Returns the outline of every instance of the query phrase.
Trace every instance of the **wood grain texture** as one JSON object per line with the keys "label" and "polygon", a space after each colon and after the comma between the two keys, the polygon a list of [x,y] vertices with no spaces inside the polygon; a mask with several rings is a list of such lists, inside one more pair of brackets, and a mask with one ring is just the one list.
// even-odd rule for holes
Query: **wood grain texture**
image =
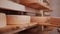
{"label": "wood grain texture", "polygon": [[48,19],[49,21],[50,17],[31,17],[31,22],[35,22],[42,23],[48,23]]}
{"label": "wood grain texture", "polygon": [[31,22],[36,22],[40,24],[41,25],[46,25],[55,26],[59,27],[60,25],[60,17],[31,17]]}
{"label": "wood grain texture", "polygon": [[56,25],[60,25],[60,17],[52,17],[51,20],[51,24]]}

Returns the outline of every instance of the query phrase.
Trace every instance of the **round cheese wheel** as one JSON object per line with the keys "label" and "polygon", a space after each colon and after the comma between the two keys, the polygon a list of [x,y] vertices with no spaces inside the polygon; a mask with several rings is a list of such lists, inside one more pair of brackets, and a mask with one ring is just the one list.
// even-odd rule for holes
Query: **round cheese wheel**
{"label": "round cheese wheel", "polygon": [[12,24],[16,25],[19,24],[17,25],[23,24],[21,25],[30,23],[30,16],[18,15],[7,15],[7,24],[8,24],[12,25],[10,24],[14,25]]}
{"label": "round cheese wheel", "polygon": [[5,27],[7,25],[6,20],[6,15],[4,13],[0,13],[0,28]]}

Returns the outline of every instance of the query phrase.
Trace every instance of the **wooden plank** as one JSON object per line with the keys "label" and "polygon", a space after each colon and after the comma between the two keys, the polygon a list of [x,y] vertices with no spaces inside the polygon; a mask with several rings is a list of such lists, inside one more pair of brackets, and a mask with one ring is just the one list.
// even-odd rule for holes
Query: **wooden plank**
{"label": "wooden plank", "polygon": [[0,28],[0,33],[5,34],[15,33],[28,29],[32,27],[36,26],[36,24],[30,24],[27,26],[21,27],[24,25],[9,25],[3,28]]}
{"label": "wooden plank", "polygon": [[25,11],[25,6],[20,4],[15,3],[11,1],[5,0],[0,0],[0,8],[2,8],[10,10],[22,11]]}

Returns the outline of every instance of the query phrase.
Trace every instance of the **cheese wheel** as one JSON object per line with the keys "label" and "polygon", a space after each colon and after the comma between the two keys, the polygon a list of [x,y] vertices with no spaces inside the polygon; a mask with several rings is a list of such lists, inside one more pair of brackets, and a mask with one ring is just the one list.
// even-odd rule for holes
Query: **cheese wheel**
{"label": "cheese wheel", "polygon": [[6,22],[6,15],[4,13],[0,13],[0,28],[5,27],[7,23]]}
{"label": "cheese wheel", "polygon": [[10,24],[14,25],[12,24],[16,25],[19,24],[17,25],[21,24],[24,25],[22,24],[26,24],[30,23],[30,16],[18,15],[7,15],[7,24],[8,24],[12,25]]}

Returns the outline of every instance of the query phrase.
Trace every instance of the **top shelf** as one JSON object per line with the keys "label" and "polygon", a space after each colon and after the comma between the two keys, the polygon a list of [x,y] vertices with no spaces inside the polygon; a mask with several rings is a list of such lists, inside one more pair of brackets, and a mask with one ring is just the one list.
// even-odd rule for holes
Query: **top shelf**
{"label": "top shelf", "polygon": [[[13,11],[23,11],[23,12],[26,12],[26,7],[25,6],[31,7],[31,8],[38,9],[38,10],[46,10],[49,11],[50,9],[49,6],[45,6],[46,3],[44,3],[39,1],[39,2],[37,0],[29,0],[29,2],[25,0],[21,0],[19,1],[21,4],[18,4],[11,1],[8,1],[8,0],[0,0],[0,9],[5,9],[5,10],[13,10]],[[26,5],[24,6],[24,5]],[[20,2],[21,1],[21,2]],[[33,1],[34,1],[34,2]],[[37,3],[38,2],[38,3]],[[22,5],[23,4],[23,5]]]}
{"label": "top shelf", "polygon": [[11,10],[21,11],[25,11],[25,6],[20,4],[15,3],[11,1],[5,0],[0,0],[0,9],[4,9]]}
{"label": "top shelf", "polygon": [[39,0],[20,0],[20,3],[26,6],[33,8],[40,10],[50,10],[50,8],[47,3],[43,2]]}

